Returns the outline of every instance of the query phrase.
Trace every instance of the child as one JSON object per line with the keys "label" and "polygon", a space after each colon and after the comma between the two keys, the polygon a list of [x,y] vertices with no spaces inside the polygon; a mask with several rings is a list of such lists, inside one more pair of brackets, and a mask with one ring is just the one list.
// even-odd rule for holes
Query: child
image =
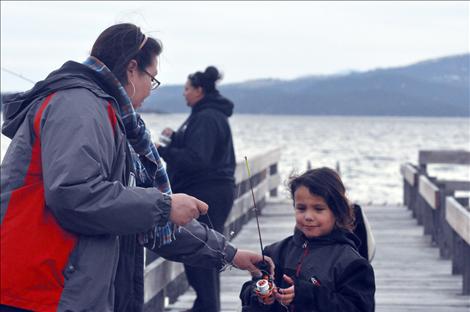
{"label": "child", "polygon": [[303,174],[292,178],[289,183],[290,190],[294,205],[296,223],[294,234],[265,248],[265,255],[270,256],[276,264],[273,295],[263,301],[254,291],[257,279],[244,283],[240,295],[243,311],[293,311],[297,312],[308,311],[374,311],[375,305],[374,297],[375,289],[375,282],[373,269],[367,260],[358,253],[359,240],[352,232],[354,220],[352,208],[345,196],[345,188],[338,174],[330,168],[321,168],[307,171]]}

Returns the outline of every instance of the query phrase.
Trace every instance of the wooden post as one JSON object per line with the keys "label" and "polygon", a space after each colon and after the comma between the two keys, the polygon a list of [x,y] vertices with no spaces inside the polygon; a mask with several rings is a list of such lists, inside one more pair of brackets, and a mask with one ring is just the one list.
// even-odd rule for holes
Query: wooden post
{"label": "wooden post", "polygon": [[463,292],[463,295],[470,295],[470,246],[467,242],[463,247],[463,269],[462,273],[463,277],[463,284],[462,288]]}
{"label": "wooden post", "polygon": [[423,225],[423,214],[425,207],[424,208],[425,203],[424,199],[420,196],[418,195],[416,199],[416,216],[417,224],[419,225]]}
{"label": "wooden post", "polygon": [[435,184],[436,179],[431,177],[421,176],[419,184],[419,194],[423,201],[423,215],[424,235],[431,235],[433,245],[437,243],[437,228],[436,224],[438,219],[437,216],[437,209],[439,209],[440,201],[440,190]]}
{"label": "wooden post", "polygon": [[[278,173],[278,164],[276,163],[272,165],[271,165],[269,169],[269,175],[272,176],[277,175]],[[278,193],[277,186],[271,189],[270,190],[270,196],[273,197],[277,197]]]}
{"label": "wooden post", "polygon": [[336,161],[336,172],[339,173],[337,174],[341,176],[341,172],[340,163],[339,161]]}
{"label": "wooden post", "polygon": [[403,175],[404,190],[403,197],[404,203],[412,212],[414,217],[416,218],[416,199],[418,194],[418,190],[419,176],[418,171],[415,166],[408,163],[401,165],[400,170],[402,177]]}
{"label": "wooden post", "polygon": [[[453,268],[453,273],[462,273],[463,282],[462,287],[462,291],[464,295],[470,294],[470,209],[461,205],[455,198],[450,196],[446,198],[446,219],[452,229],[454,236],[459,236],[454,238]],[[458,248],[461,251],[457,251]]]}
{"label": "wooden post", "polygon": [[307,170],[311,170],[312,168],[312,166],[310,160],[308,160],[307,163],[307,167],[306,168]]}
{"label": "wooden post", "polygon": [[403,193],[403,204],[410,210],[411,210],[410,203],[411,190],[409,189],[411,188],[409,184],[406,180],[407,179],[403,178],[403,186],[404,184]]}
{"label": "wooden post", "polygon": [[437,234],[438,242],[440,253],[441,258],[446,259],[450,259],[452,256],[453,241],[452,236],[452,229],[449,225],[446,219],[446,197],[455,195],[453,189],[448,189],[446,183],[439,183],[440,195],[440,204],[437,210],[436,222],[437,230]]}
{"label": "wooden post", "polygon": [[[463,274],[464,262],[464,256],[465,242],[452,228],[446,220],[446,222],[450,229],[450,233],[452,241],[452,251],[451,249],[452,257],[451,255],[452,261],[452,275],[458,275]],[[469,198],[454,198],[458,203],[464,207],[469,205]],[[447,208],[447,199],[446,201],[446,210]]]}
{"label": "wooden post", "polygon": [[463,266],[464,262],[463,257],[463,253],[465,241],[456,233],[453,230],[452,235],[453,244],[452,249],[452,274],[454,275],[458,275],[462,274],[463,270]]}

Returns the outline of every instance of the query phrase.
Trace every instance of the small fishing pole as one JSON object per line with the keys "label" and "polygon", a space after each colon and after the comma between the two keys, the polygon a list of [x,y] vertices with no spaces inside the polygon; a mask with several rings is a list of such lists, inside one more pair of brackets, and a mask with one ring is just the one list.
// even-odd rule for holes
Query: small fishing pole
{"label": "small fishing pole", "polygon": [[265,261],[264,252],[259,222],[258,215],[259,211],[257,207],[252,183],[251,178],[251,173],[249,168],[248,161],[247,157],[245,155],[245,159],[248,175],[248,179],[251,191],[253,202],[259,238],[261,250],[262,260],[261,264],[257,265],[260,270],[262,275],[260,279],[255,283],[254,292],[259,298],[263,303],[268,304],[272,299],[274,291],[276,287],[273,280],[271,275],[269,273],[269,264]]}
{"label": "small fishing pole", "polygon": [[1,67],[2,70],[6,72],[16,76],[20,78],[33,84],[37,83],[36,82],[26,77],[25,77],[22,75],[10,70],[5,68],[6,67]]}
{"label": "small fishing pole", "polygon": [[261,250],[262,260],[263,258],[263,263],[265,263],[264,255],[264,251],[261,234],[258,216],[258,209],[256,203],[253,187],[251,179],[251,175],[247,157],[245,155],[245,161],[247,169],[248,175],[248,179],[251,191],[253,202],[255,212],[255,216],[257,225]]}

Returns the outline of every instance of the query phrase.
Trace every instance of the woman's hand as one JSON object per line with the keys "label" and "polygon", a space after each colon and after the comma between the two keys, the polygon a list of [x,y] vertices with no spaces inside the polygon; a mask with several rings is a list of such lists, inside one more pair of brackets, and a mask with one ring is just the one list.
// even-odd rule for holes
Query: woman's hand
{"label": "woman's hand", "polygon": [[163,147],[170,145],[172,140],[172,136],[174,133],[174,131],[170,128],[165,128],[161,133],[159,138],[160,142],[160,144],[158,145],[165,146]]}
{"label": "woman's hand", "polygon": [[255,265],[263,261],[263,260],[267,262],[270,269],[270,274],[273,275],[275,266],[271,258],[267,256],[263,256],[259,254],[249,250],[238,249],[232,262],[234,266],[240,269],[249,271],[253,276],[262,276],[260,269]]}
{"label": "woman's hand", "polygon": [[208,209],[208,205],[204,202],[192,196],[182,193],[171,194],[171,206],[170,219],[174,224],[179,225],[184,225],[188,223],[193,219],[197,219],[201,215],[207,214]]}
{"label": "woman's hand", "polygon": [[173,129],[167,127],[167,128],[164,129],[161,133],[161,134],[170,138],[173,135],[174,131],[175,130],[171,130]]}
{"label": "woman's hand", "polygon": [[287,288],[278,288],[275,292],[275,296],[277,301],[281,303],[283,305],[288,305],[294,300],[295,294],[294,281],[288,276],[284,274],[283,277],[284,281],[293,286],[291,286]]}

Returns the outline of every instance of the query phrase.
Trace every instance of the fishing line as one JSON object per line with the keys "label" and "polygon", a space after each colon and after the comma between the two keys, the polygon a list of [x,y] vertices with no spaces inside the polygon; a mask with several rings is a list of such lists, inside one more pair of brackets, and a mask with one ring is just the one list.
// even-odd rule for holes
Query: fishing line
{"label": "fishing line", "polygon": [[287,311],[289,312],[289,310],[288,306],[287,306],[281,302],[278,301],[282,307],[284,307],[286,310]]}
{"label": "fishing line", "polygon": [[188,229],[183,226],[181,226],[180,225],[179,230],[183,229],[184,230],[194,238],[201,242],[210,250],[216,253],[220,253],[220,251],[214,249],[210,246],[205,241],[198,237],[194,234]]}
{"label": "fishing line", "polygon": [[[240,182],[236,188],[237,188],[236,193],[235,191],[236,195],[234,198],[234,204],[236,200],[240,198],[241,182]],[[215,230],[215,228],[209,215],[209,213],[208,213],[204,216],[206,216],[208,220],[209,226],[210,229]],[[235,234],[235,232],[233,230],[229,232],[229,236],[231,240]],[[216,238],[215,232],[214,235]],[[232,208],[233,210],[233,205]],[[209,209],[211,208],[210,206]],[[230,214],[229,215],[230,217]]]}
{"label": "fishing line", "polygon": [[[207,242],[198,237],[194,234],[188,229],[183,226],[179,226],[178,229],[179,231],[183,230],[198,241],[200,242],[206,247],[210,250],[215,253],[220,253],[220,251],[216,250],[210,246]],[[209,225],[208,225],[210,230],[212,230],[208,232],[216,231],[213,224],[211,219],[208,213],[206,214],[208,221]],[[236,192],[235,200],[239,199],[241,188],[241,181],[236,188],[237,188]],[[232,266],[238,269],[239,269],[235,264],[231,263],[227,263],[220,271],[224,271],[227,267],[231,267]],[[235,235],[235,231],[231,231],[229,234],[230,238],[231,238]],[[211,234],[215,237],[215,241],[218,241],[218,236],[214,233]],[[252,273],[252,271],[249,272]]]}
{"label": "fishing line", "polygon": [[[216,250],[210,246],[207,242],[198,237],[189,230],[183,226],[179,226],[178,231],[184,230],[187,233],[198,241],[200,242],[211,251],[215,253],[220,253],[220,251]],[[242,185],[241,180],[238,184],[236,192],[235,200],[239,199],[240,198],[241,186]],[[211,219],[207,213],[206,215],[210,225],[210,229],[214,231],[215,231],[214,226]],[[231,263],[230,263],[221,269],[221,271],[223,271],[228,267],[232,267],[232,266],[238,269],[239,269],[235,264]],[[236,234],[232,230],[229,234],[231,238],[232,237]],[[214,236],[217,242],[217,235],[214,233],[211,234],[214,235]],[[252,271],[248,270],[250,273],[254,273],[256,271]],[[248,176],[250,176],[250,174],[248,171]],[[251,180],[250,182],[250,187],[251,185]],[[247,159],[246,157],[245,155],[245,159]],[[263,259],[264,261],[264,257],[263,255]],[[208,231],[211,232],[213,231]]]}
{"label": "fishing line", "polygon": [[36,82],[20,74],[5,68],[6,67],[1,67],[2,70],[13,75],[18,77],[33,84],[37,83]]}
{"label": "fishing line", "polygon": [[[185,231],[191,236],[202,243],[205,246],[210,250],[217,254],[218,254],[222,253],[220,251],[215,249],[208,245],[205,241],[198,237],[189,230],[183,226],[179,226],[178,230],[182,230],[181,229]],[[221,272],[226,270],[227,268],[234,267],[238,269],[240,269],[233,263],[226,262],[224,266],[219,270]],[[250,273],[254,273],[256,271],[252,271],[248,270]],[[214,232],[214,235],[217,239],[217,237]]]}

